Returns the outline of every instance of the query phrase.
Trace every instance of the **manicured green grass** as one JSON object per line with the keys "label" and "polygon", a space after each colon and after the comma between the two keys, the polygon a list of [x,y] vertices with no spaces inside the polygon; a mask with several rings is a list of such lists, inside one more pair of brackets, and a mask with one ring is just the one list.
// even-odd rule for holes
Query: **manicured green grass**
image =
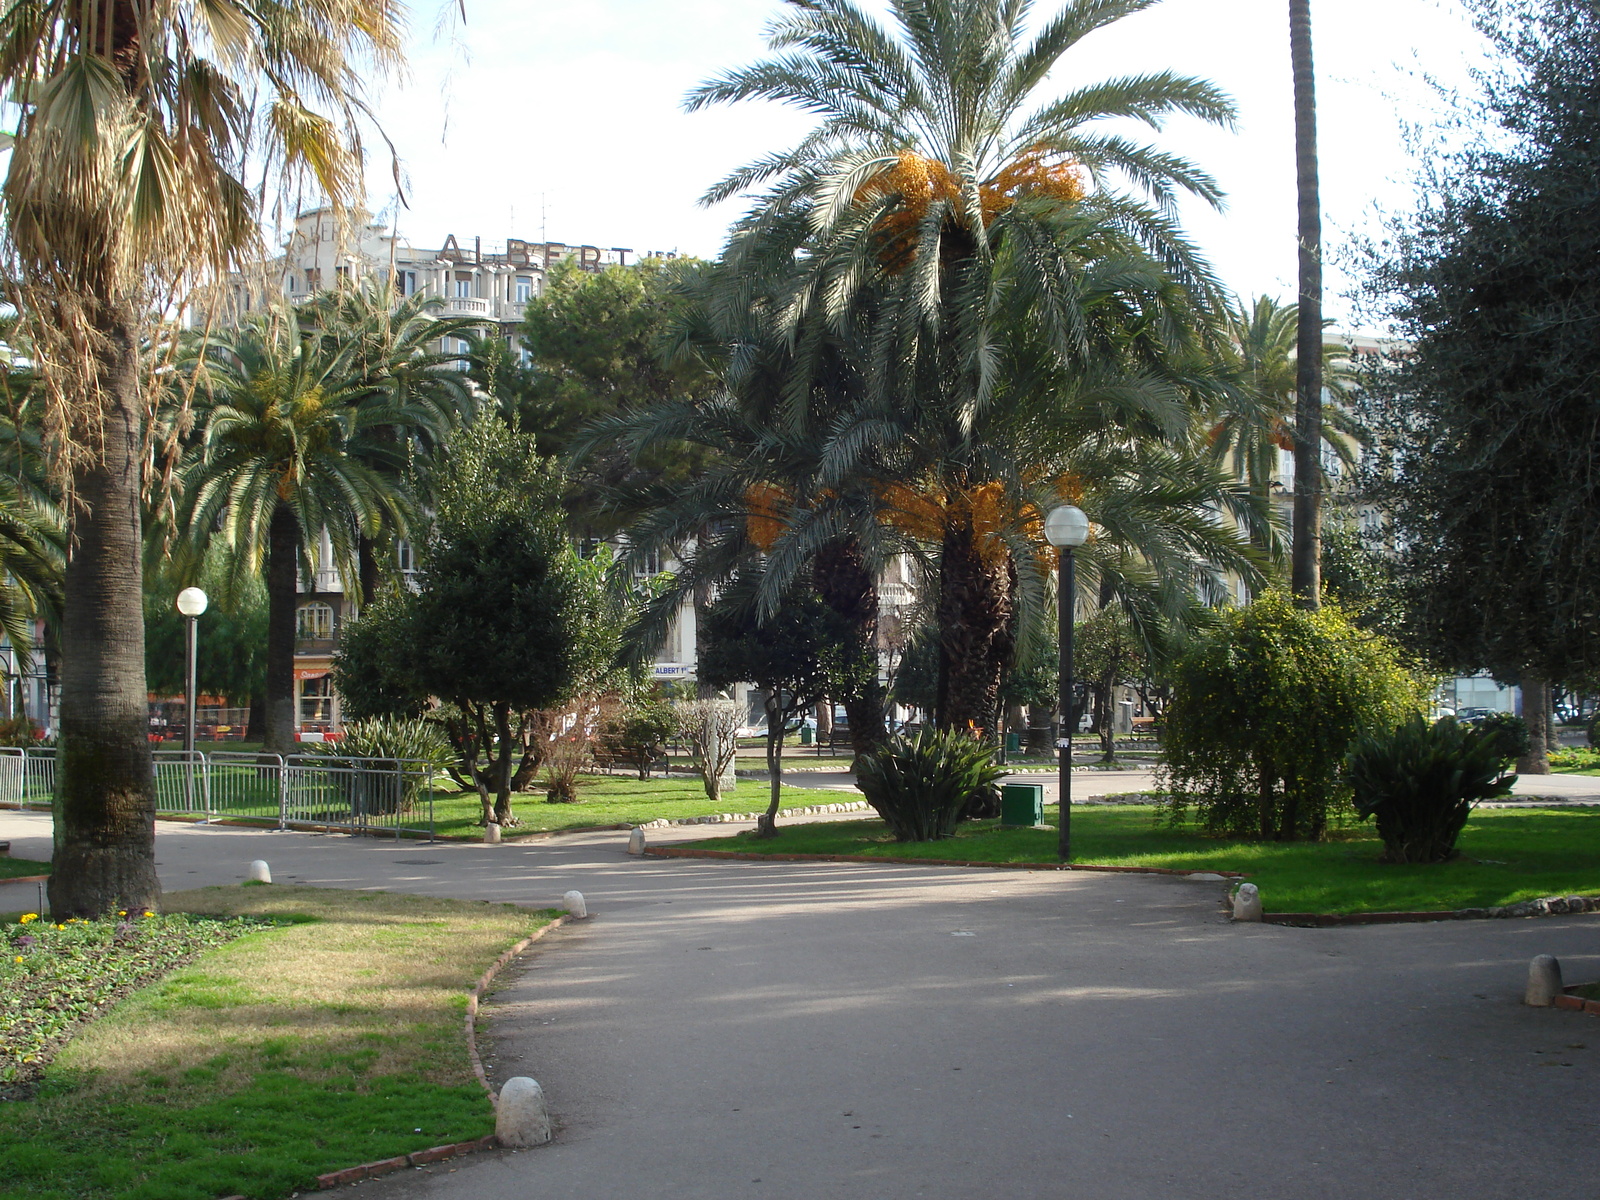
{"label": "manicured green grass", "polygon": [[[633,777],[614,775],[580,776],[579,800],[574,803],[548,803],[542,791],[516,795],[512,809],[520,824],[507,829],[505,836],[585,827],[626,824],[635,825],[663,818],[672,819],[728,813],[746,813],[764,810],[769,802],[769,786],[765,781],[744,779],[715,806],[707,799],[700,779],[676,776],[641,781]],[[481,805],[475,793],[446,793],[435,798],[435,822],[438,833],[469,837],[482,836]],[[858,800],[859,794],[784,785],[781,803],[788,808]]]}
{"label": "manicured green grass", "polygon": [[[1075,863],[1245,873],[1260,889],[1268,912],[1348,912],[1449,909],[1493,906],[1549,895],[1600,894],[1600,810],[1478,810],[1462,834],[1459,860],[1437,865],[1383,865],[1377,861],[1380,845],[1369,825],[1346,830],[1339,840],[1315,844],[1278,844],[1208,838],[1190,830],[1157,826],[1151,806],[1075,809],[1072,826]],[[873,820],[792,825],[772,842],[745,836],[704,840],[694,846],[766,853],[820,853],[1018,863],[1056,861],[1056,830],[1001,829],[990,821],[964,824],[955,839],[919,844],[893,842],[882,822]]]}
{"label": "manicured green grass", "polygon": [[50,874],[50,862],[44,861],[0,857],[0,881],[22,877]]}
{"label": "manicured green grass", "polygon": [[276,885],[206,889],[168,894],[165,907],[229,916],[250,915],[285,922],[241,937],[130,996],[74,1037],[50,1067],[33,1098],[7,1102],[0,1128],[0,1194],[10,1200],[209,1200],[236,1193],[267,1200],[313,1189],[316,1174],[490,1133],[493,1109],[470,1071],[461,1030],[466,991],[501,950],[548,921],[551,915],[510,906]]}

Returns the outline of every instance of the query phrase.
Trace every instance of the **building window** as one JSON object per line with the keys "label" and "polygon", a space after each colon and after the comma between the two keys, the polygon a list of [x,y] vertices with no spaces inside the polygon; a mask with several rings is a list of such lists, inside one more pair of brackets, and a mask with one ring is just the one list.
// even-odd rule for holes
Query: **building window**
{"label": "building window", "polygon": [[474,294],[472,275],[466,273],[457,273],[455,281],[455,297],[460,298],[472,298]]}
{"label": "building window", "polygon": [[417,271],[397,271],[397,285],[400,296],[414,296],[417,291]]}
{"label": "building window", "polygon": [[319,603],[300,606],[297,612],[297,638],[301,640],[330,640],[333,636],[334,613],[330,605]]}
{"label": "building window", "polygon": [[300,722],[302,726],[329,726],[332,722],[332,708],[333,696],[330,676],[326,675],[303,680],[301,684],[300,707]]}
{"label": "building window", "polygon": [[515,278],[514,289],[514,302],[525,304],[533,298],[533,281],[531,277],[520,277]]}
{"label": "building window", "polygon": [[307,268],[305,271],[307,292],[315,292],[321,290],[321,272],[320,268]]}

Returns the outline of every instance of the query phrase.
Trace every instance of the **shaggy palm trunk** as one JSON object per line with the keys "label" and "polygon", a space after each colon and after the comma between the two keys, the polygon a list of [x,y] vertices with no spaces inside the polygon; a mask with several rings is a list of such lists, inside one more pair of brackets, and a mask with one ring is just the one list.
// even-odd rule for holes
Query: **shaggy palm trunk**
{"label": "shaggy palm trunk", "polygon": [[937,618],[940,641],[940,672],[935,721],[938,728],[987,729],[992,724],[997,707],[1003,669],[1011,657],[1014,573],[1009,557],[1003,554],[987,560],[982,554],[969,516],[949,526],[943,540]]}
{"label": "shaggy palm trunk", "polygon": [[[876,581],[868,568],[858,545],[851,541],[842,541],[828,545],[816,555],[813,565],[814,585],[818,594],[831,609],[849,622],[857,645],[877,661],[879,600]],[[875,671],[872,680],[863,688],[853,688],[830,700],[837,700],[846,710],[853,753],[859,755],[884,743],[888,737],[884,714],[884,693]]]}
{"label": "shaggy palm trunk", "polygon": [[1542,775],[1550,773],[1548,758],[1548,711],[1549,689],[1547,681],[1543,676],[1525,672],[1521,682],[1524,720],[1529,731],[1529,748],[1527,754],[1517,761],[1517,773]]}
{"label": "shaggy palm trunk", "polygon": [[48,891],[55,920],[155,909],[161,893],[154,860],[154,792],[148,736],[148,709],[145,679],[141,554],[142,409],[138,376],[139,339],[133,311],[121,307],[103,323],[97,361],[105,402],[97,430],[92,416],[74,431],[81,444],[100,446],[74,468],[71,554],[66,568],[62,636],[59,772],[54,815],[55,843]]}
{"label": "shaggy palm trunk", "polygon": [[297,517],[286,504],[279,503],[273,512],[268,531],[267,587],[268,595],[268,627],[265,672],[265,721],[263,747],[266,752],[290,755],[296,750],[296,730],[294,660],[298,598],[298,576],[301,533]]}
{"label": "shaggy palm trunk", "polygon": [[1314,609],[1320,607],[1320,528],[1322,481],[1320,458],[1322,415],[1322,298],[1321,231],[1315,97],[1309,0],[1290,0],[1290,45],[1293,74],[1298,210],[1298,278],[1297,389],[1291,590],[1299,607]]}

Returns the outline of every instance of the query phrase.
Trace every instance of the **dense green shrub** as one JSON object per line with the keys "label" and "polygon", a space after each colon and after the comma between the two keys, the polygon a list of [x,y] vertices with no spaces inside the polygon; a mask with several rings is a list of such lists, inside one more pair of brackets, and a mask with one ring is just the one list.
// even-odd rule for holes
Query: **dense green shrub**
{"label": "dense green shrub", "polygon": [[671,704],[661,699],[627,706],[603,723],[600,733],[600,747],[614,760],[632,765],[637,770],[639,780],[648,780],[651,762],[665,754],[667,741],[678,732],[678,714]]}
{"label": "dense green shrub", "polygon": [[1507,761],[1504,737],[1495,726],[1467,726],[1449,716],[1429,725],[1420,714],[1415,714],[1393,731],[1362,736],[1348,758],[1348,772],[1356,809],[1363,819],[1374,815],[1384,848],[1380,861],[1395,863],[1435,863],[1456,857],[1455,843],[1476,802],[1508,794],[1517,776],[1502,773]]}
{"label": "dense green shrub", "polygon": [[976,796],[991,797],[1004,770],[994,763],[992,747],[970,734],[958,731],[925,729],[911,739],[897,738],[858,757],[856,765],[857,784],[869,804],[878,812],[898,841],[928,841],[951,837],[969,804]]}
{"label": "dense green shrub", "polygon": [[1425,686],[1403,666],[1398,649],[1386,638],[1357,628],[1331,605],[1314,612],[1297,609],[1285,594],[1272,592],[1243,608],[1224,611],[1214,627],[1198,637],[1176,662],[1165,737],[1167,790],[1173,795],[1168,814],[1178,822],[1192,805],[1210,833],[1289,840],[1324,836],[1330,817],[1349,806],[1349,788],[1342,769],[1351,745],[1364,733],[1392,729],[1423,707]]}
{"label": "dense green shrub", "polygon": [[1522,717],[1506,712],[1492,712],[1473,727],[1498,748],[1499,755],[1504,763],[1515,762],[1529,753],[1531,738],[1527,723]]}

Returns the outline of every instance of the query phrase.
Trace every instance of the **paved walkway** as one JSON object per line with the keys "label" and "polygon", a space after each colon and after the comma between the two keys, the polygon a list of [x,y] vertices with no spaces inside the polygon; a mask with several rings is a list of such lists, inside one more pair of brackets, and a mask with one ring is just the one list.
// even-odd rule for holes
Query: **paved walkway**
{"label": "paved walkway", "polygon": [[[561,1126],[556,1144],[530,1152],[492,1154],[360,1185],[368,1200],[713,1200],[1170,1198],[1239,1193],[1271,1200],[1509,1200],[1535,1192],[1552,1200],[1593,1200],[1600,1177],[1600,1122],[1592,1104],[1600,1075],[1600,1022],[1517,1003],[1528,958],[1543,951],[1560,955],[1570,978],[1600,978],[1600,918],[1587,917],[1321,930],[1231,926],[1220,914],[1221,885],[1162,877],[864,866],[629,859],[620,832],[493,848],[162,825],[157,848],[167,888],[238,881],[251,858],[267,858],[278,880],[549,904],[572,886],[584,891],[595,917],[545,940],[491,1006],[494,1075],[533,1074],[546,1088]],[[0,830],[21,855],[48,849],[46,817],[3,813]],[[660,831],[657,842],[704,835],[691,828]]]}

